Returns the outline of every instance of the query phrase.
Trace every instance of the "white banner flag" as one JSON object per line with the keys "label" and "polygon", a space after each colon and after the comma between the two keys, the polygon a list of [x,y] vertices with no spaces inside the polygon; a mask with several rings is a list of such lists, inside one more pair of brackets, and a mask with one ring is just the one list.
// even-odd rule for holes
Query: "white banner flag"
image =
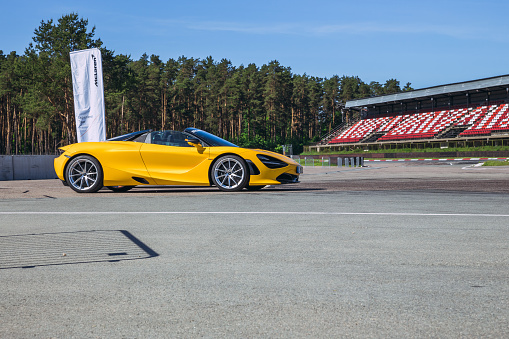
{"label": "white banner flag", "polygon": [[77,142],[98,141],[104,141],[106,138],[104,93],[103,83],[102,60],[100,50],[96,48],[71,52],[70,56],[72,75],[74,101],[77,135]]}

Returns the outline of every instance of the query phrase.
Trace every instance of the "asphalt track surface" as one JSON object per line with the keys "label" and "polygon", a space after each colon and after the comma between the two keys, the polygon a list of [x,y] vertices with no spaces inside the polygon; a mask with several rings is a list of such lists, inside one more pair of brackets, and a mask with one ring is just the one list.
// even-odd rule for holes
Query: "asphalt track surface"
{"label": "asphalt track surface", "polygon": [[367,338],[393,337],[508,338],[509,331],[509,167],[476,167],[466,163],[395,163],[371,164],[364,168],[305,168],[301,184],[265,188],[258,192],[221,193],[216,188],[168,187],[146,187],[119,194],[104,190],[94,194],[76,194],[56,180],[0,182],[0,338],[107,338],[228,337],[232,338],[271,337],[344,337]]}

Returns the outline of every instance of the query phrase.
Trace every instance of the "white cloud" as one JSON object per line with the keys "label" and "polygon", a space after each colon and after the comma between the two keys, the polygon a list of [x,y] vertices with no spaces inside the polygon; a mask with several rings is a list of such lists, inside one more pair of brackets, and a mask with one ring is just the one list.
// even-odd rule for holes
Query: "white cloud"
{"label": "white cloud", "polygon": [[232,22],[203,22],[201,23],[187,23],[187,27],[191,29],[210,31],[224,31],[244,33],[257,34],[294,34],[299,27],[298,25],[292,24],[269,24],[265,25],[255,24],[251,24]]}
{"label": "white cloud", "polygon": [[353,34],[381,33],[410,34],[426,34],[443,35],[458,38],[470,38],[480,33],[477,29],[475,30],[469,27],[453,25],[414,24],[402,24],[390,25],[370,22],[360,23],[355,23],[336,25],[325,25],[316,27],[313,31],[317,34],[325,34],[323,35],[340,33]]}
{"label": "white cloud", "polygon": [[444,36],[465,40],[476,40],[480,39],[492,41],[506,42],[509,39],[498,30],[482,25],[476,26],[472,24],[462,24],[452,23],[448,24],[418,23],[403,23],[389,24],[377,22],[353,22],[341,24],[284,23],[261,23],[214,21],[200,21],[196,19],[172,20],[157,20],[149,20],[161,27],[173,27],[178,25],[179,27],[191,30],[243,33],[247,34],[268,35],[280,34],[285,35],[318,36],[325,36],[337,34],[355,35],[378,34],[416,34]]}

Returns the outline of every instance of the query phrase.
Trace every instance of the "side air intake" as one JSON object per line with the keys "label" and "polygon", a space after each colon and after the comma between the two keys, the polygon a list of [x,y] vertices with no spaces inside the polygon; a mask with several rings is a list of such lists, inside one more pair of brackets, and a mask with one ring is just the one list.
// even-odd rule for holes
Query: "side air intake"
{"label": "side air intake", "polygon": [[149,183],[146,179],[138,177],[132,177],[133,180],[134,178],[134,180],[143,184],[149,184]]}

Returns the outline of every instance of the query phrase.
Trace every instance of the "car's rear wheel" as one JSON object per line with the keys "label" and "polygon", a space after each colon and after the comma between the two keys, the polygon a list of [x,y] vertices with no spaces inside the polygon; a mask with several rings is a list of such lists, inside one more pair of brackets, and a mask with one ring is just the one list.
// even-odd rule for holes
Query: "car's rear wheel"
{"label": "car's rear wheel", "polygon": [[103,187],[103,176],[102,169],[98,160],[91,156],[85,155],[81,155],[71,160],[67,167],[65,174],[65,180],[73,190],[79,193],[91,193],[96,192]]}
{"label": "car's rear wheel", "polygon": [[117,193],[126,192],[130,190],[136,186],[107,186],[108,189],[112,191]]}
{"label": "car's rear wheel", "polygon": [[223,191],[227,191],[231,192],[235,191],[239,191],[246,187],[249,180],[249,170],[244,160],[238,156],[232,155],[226,155],[219,158],[214,164],[211,169],[211,177],[213,184]]}

